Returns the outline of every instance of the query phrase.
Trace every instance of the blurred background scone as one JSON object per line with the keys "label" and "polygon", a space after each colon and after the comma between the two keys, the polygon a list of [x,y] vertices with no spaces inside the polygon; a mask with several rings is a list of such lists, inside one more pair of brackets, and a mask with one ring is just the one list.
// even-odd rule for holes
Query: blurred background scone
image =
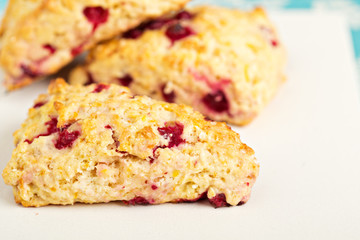
{"label": "blurred background scone", "polygon": [[253,150],[241,142],[239,135],[224,124],[206,120],[203,116],[189,107],[154,100],[148,97],[138,96],[134,97],[127,88],[115,85],[95,84],[86,87],[68,85],[62,79],[50,84],[49,94],[40,95],[29,112],[28,117],[19,130],[14,133],[16,147],[9,162],[3,172],[5,183],[13,186],[15,201],[26,206],[41,206],[51,204],[72,204],[76,202],[93,203],[121,200],[128,204],[158,204],[166,202],[183,202],[206,198],[216,207],[243,204],[249,199],[251,189],[258,175],[259,166],[255,159]]}
{"label": "blurred background scone", "polygon": [[211,119],[241,125],[247,124],[258,114],[274,95],[285,78],[283,72],[285,61],[285,50],[273,26],[262,9],[258,8],[250,12],[207,6],[200,6],[144,23],[120,37],[99,45],[91,51],[84,65],[75,69],[70,76],[70,82],[86,84],[94,82],[115,83],[129,87],[134,94],[147,95],[157,99],[190,105]]}
{"label": "blurred background scone", "polygon": [[70,1],[52,0],[10,0],[1,26],[1,46],[0,63],[6,75],[5,86],[9,91],[29,84],[35,80],[47,75],[52,74],[71,61],[74,57],[96,45],[99,42],[111,38],[149,18],[155,18],[171,11],[180,9],[190,0],[125,0],[121,1],[115,0],[104,1],[100,0],[74,0]]}

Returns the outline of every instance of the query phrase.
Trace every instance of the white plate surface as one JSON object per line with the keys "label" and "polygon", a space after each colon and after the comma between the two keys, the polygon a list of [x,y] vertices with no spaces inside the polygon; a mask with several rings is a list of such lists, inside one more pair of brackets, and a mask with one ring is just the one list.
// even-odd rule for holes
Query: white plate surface
{"label": "white plate surface", "polygon": [[[360,108],[351,43],[344,19],[341,15],[298,12],[285,13],[277,12],[272,15],[287,46],[289,55],[288,80],[274,100],[256,120],[248,127],[234,129],[240,133],[244,142],[253,147],[261,164],[260,175],[255,185],[251,199],[247,204],[237,207],[214,209],[205,202],[190,204],[167,204],[156,206],[144,206],[126,207],[118,203],[89,205],[79,204],[64,207],[54,206],[39,208],[24,208],[14,203],[11,187],[7,186],[0,179],[0,239],[172,239],[360,239]],[[9,159],[13,148],[12,135],[26,117],[27,110],[32,104],[38,94],[46,91],[47,82],[40,82],[29,87],[9,94],[0,93],[0,169],[2,170]]]}

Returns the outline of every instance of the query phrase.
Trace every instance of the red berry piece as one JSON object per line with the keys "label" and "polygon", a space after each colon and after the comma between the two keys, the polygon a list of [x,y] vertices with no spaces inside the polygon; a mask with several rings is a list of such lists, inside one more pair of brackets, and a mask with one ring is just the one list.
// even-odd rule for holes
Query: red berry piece
{"label": "red berry piece", "polygon": [[148,202],[145,198],[141,197],[136,197],[128,201],[124,201],[125,204],[128,205],[146,205],[150,204],[149,201]]}
{"label": "red berry piece", "polygon": [[182,132],[183,134],[184,125],[180,123],[176,122],[173,125],[165,124],[165,127],[161,128],[158,128],[160,135],[169,140],[169,143],[167,147],[172,148],[170,147],[178,146],[182,143],[186,142],[185,141],[185,140],[181,138]]}
{"label": "red berry piece", "polygon": [[144,30],[139,28],[135,28],[135,29],[130,30],[126,32],[122,35],[123,38],[130,39],[137,39],[142,35]]}
{"label": "red berry piece", "polygon": [[98,93],[109,88],[110,86],[105,84],[99,83],[101,84],[97,84],[95,88],[92,92],[93,93]]}
{"label": "red berry piece", "polygon": [[91,84],[95,83],[95,81],[91,73],[88,72],[87,75],[87,82],[85,84],[86,86]]}
{"label": "red berry piece", "polygon": [[151,185],[152,190],[156,190],[158,187],[157,186],[153,184],[152,187]]}
{"label": "red berry piece", "polygon": [[194,34],[194,31],[189,27],[183,27],[179,22],[168,27],[165,34],[171,41],[173,44],[176,40],[177,41],[192,35]]}
{"label": "red berry piece", "polygon": [[210,203],[216,208],[229,206],[227,202],[226,201],[226,197],[225,195],[221,193],[222,194],[218,194],[214,197],[210,199],[209,200]]}
{"label": "red berry piece", "polygon": [[155,19],[157,20],[148,21],[150,22],[146,23],[145,27],[146,29],[155,30],[160,29],[165,25],[171,21],[170,19]]}
{"label": "red berry piece", "polygon": [[76,56],[83,52],[83,44],[80,45],[72,49],[71,48],[71,52],[72,56]]}
{"label": "red berry piece", "polygon": [[96,6],[98,7],[86,7],[83,11],[83,13],[89,22],[93,24],[93,31],[100,25],[108,21],[109,11],[110,10],[102,8],[101,6]]}
{"label": "red berry piece", "polygon": [[35,103],[33,107],[34,108],[39,108],[48,102],[37,102],[39,103]]}
{"label": "red berry piece", "polygon": [[59,133],[59,136],[56,142],[55,143],[55,147],[60,150],[66,148],[71,147],[75,140],[80,136],[80,132],[78,131],[70,132],[66,129]]}
{"label": "red berry piece", "polygon": [[46,133],[43,135],[41,136],[48,136],[52,134],[57,132],[58,130],[57,125],[58,121],[57,118],[52,118],[51,120],[45,123],[45,125],[47,125],[48,126],[47,133]]}
{"label": "red berry piece", "polygon": [[219,113],[224,112],[229,110],[229,104],[227,99],[223,91],[219,90],[213,93],[210,93],[205,96],[204,96],[202,100],[205,105],[212,110]]}
{"label": "red berry piece", "polygon": [[128,86],[133,82],[133,78],[128,74],[123,77],[119,78],[118,79],[119,83],[123,86],[129,87]]}
{"label": "red berry piece", "polygon": [[43,45],[43,48],[47,50],[48,50],[51,55],[55,53],[56,52],[56,48],[53,46],[49,44],[45,44],[47,45]]}
{"label": "red berry piece", "polygon": [[23,73],[23,75],[31,78],[35,78],[41,75],[37,72],[33,70],[29,67],[23,64],[21,64],[20,67]]}
{"label": "red berry piece", "polygon": [[34,139],[38,138],[42,136],[48,136],[52,134],[57,132],[58,130],[57,125],[58,121],[57,118],[50,118],[52,119],[45,123],[45,124],[47,127],[47,132],[40,134],[36,136],[31,140],[27,139],[24,141],[30,144],[34,141]]}
{"label": "red berry piece", "polygon": [[271,43],[273,47],[277,47],[278,46],[278,42],[276,40],[272,40]]}
{"label": "red berry piece", "polygon": [[186,11],[182,11],[178,13],[175,17],[175,19],[180,20],[189,20],[193,18],[193,15],[190,13]]}
{"label": "red berry piece", "polygon": [[175,101],[175,93],[176,92],[172,91],[168,93],[165,92],[165,89],[166,85],[162,85],[161,88],[161,92],[164,99],[166,101],[170,103],[174,103]]}

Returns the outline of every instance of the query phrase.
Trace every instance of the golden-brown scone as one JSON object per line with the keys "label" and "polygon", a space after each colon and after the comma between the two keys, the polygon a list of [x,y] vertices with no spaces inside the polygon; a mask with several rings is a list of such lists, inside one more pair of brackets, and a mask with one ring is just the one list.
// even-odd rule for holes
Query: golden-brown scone
{"label": "golden-brown scone", "polygon": [[41,206],[51,204],[72,204],[76,202],[93,203],[120,200],[130,204],[158,204],[168,202],[185,202],[207,197],[215,207],[245,203],[249,198],[251,189],[258,175],[259,166],[256,161],[253,150],[240,141],[240,136],[223,123],[205,120],[201,114],[186,106],[157,101],[145,96],[132,96],[127,88],[116,85],[94,84],[84,87],[79,85],[70,86],[60,79],[50,85],[48,94],[40,95],[21,128],[14,133],[16,147],[9,162],[3,172],[5,183],[13,186],[15,201],[25,206]]}
{"label": "golden-brown scone", "polygon": [[189,0],[83,0],[10,0],[0,29],[1,43],[0,63],[5,71],[5,86],[9,91],[26,85],[44,76],[54,73],[69,62],[76,56],[84,51],[89,49],[99,42],[113,37],[137,25],[144,20],[157,17],[171,11],[181,9]]}
{"label": "golden-brown scone", "polygon": [[190,105],[211,119],[241,125],[249,123],[264,107],[274,95],[284,80],[285,51],[283,45],[279,39],[273,26],[262,9],[258,8],[250,12],[207,6],[202,6],[189,9],[170,16],[166,16],[154,21],[146,22],[133,30],[126,33],[121,37],[101,44],[92,50],[84,66],[79,67],[71,73],[70,81],[83,84],[89,82],[118,83],[129,87],[135,94],[146,95],[166,101]]}

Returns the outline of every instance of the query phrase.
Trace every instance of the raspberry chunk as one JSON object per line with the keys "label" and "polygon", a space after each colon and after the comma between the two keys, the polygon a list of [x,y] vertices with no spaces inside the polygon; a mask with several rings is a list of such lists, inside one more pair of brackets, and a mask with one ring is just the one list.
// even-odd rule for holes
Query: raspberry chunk
{"label": "raspberry chunk", "polygon": [[91,73],[88,72],[87,75],[87,82],[85,84],[86,86],[91,84],[95,83],[95,81]]}
{"label": "raspberry chunk", "polygon": [[229,206],[227,202],[226,201],[226,197],[225,195],[221,193],[222,194],[218,194],[214,197],[210,199],[209,200],[210,203],[216,208]]}
{"label": "raspberry chunk", "polygon": [[273,47],[277,47],[278,46],[278,42],[275,40],[271,40],[271,44]]}
{"label": "raspberry chunk", "polygon": [[179,146],[180,144],[185,142],[185,140],[181,138],[182,132],[183,134],[184,125],[180,123],[176,122],[172,125],[166,123],[164,128],[158,128],[160,135],[169,140],[168,146],[165,146],[171,148],[175,146]]}
{"label": "raspberry chunk", "polygon": [[29,144],[31,144],[34,140],[34,139],[38,138],[42,136],[48,136],[52,134],[57,132],[58,130],[57,125],[58,121],[57,118],[50,118],[52,119],[45,123],[45,124],[48,128],[47,127],[47,132],[40,134],[36,136],[31,140],[27,139],[24,141],[27,142]]}
{"label": "raspberry chunk", "polygon": [[118,79],[118,80],[122,86],[126,86],[127,87],[133,82],[133,78],[128,74],[123,77],[119,78]]}
{"label": "raspberry chunk", "polygon": [[162,95],[165,101],[170,102],[168,103],[173,103],[175,102],[175,98],[176,96],[174,91],[172,91],[168,93],[165,92],[165,89],[166,85],[162,85],[161,90]]}
{"label": "raspberry chunk", "polygon": [[56,48],[50,44],[45,44],[47,45],[43,45],[43,48],[47,50],[48,50],[51,55],[55,53],[56,52]]}
{"label": "raspberry chunk", "polygon": [[39,103],[35,103],[33,107],[34,108],[39,108],[48,102],[37,102]]}
{"label": "raspberry chunk", "polygon": [[33,70],[29,67],[23,64],[21,64],[20,67],[23,72],[23,75],[31,78],[35,78],[39,76],[40,74]]}
{"label": "raspberry chunk", "polygon": [[96,6],[98,7],[86,7],[83,11],[83,13],[89,22],[93,24],[93,30],[94,30],[100,25],[108,21],[109,11],[110,10],[102,8],[101,6]]}
{"label": "raspberry chunk", "polygon": [[183,27],[179,22],[168,27],[165,34],[171,41],[173,43],[177,41],[192,35],[194,34],[194,31],[189,27]]}
{"label": "raspberry chunk", "polygon": [[99,83],[101,84],[97,84],[95,88],[92,92],[93,93],[98,93],[109,88],[110,86],[105,84]]}
{"label": "raspberry chunk", "polygon": [[146,30],[147,29],[154,30],[161,29],[164,25],[168,24],[171,20],[172,19],[158,19],[150,21],[145,25]]}
{"label": "raspberry chunk", "polygon": [[123,38],[130,39],[136,39],[140,37],[143,33],[143,30],[138,28],[134,28],[136,29],[132,29],[126,32],[122,35]]}
{"label": "raspberry chunk", "polygon": [[229,104],[227,99],[223,91],[221,90],[217,90],[216,92],[207,94],[208,95],[204,96],[202,100],[205,105],[212,110],[219,113],[224,112],[229,110]]}
{"label": "raspberry chunk", "polygon": [[178,13],[175,17],[175,19],[180,20],[188,20],[193,18],[193,15],[190,13],[186,11],[182,11]]}
{"label": "raspberry chunk", "polygon": [[80,54],[81,52],[82,54],[83,49],[83,45],[82,44],[78,46],[73,48],[72,50],[71,48],[71,52],[72,56],[76,56]]}
{"label": "raspberry chunk", "polygon": [[149,201],[148,202],[145,198],[141,197],[136,197],[128,201],[122,201],[127,205],[146,205],[150,204]]}
{"label": "raspberry chunk", "polygon": [[59,136],[56,142],[55,143],[55,147],[60,150],[66,148],[71,147],[73,143],[80,135],[80,131],[76,131],[70,132],[66,129],[59,133]]}

